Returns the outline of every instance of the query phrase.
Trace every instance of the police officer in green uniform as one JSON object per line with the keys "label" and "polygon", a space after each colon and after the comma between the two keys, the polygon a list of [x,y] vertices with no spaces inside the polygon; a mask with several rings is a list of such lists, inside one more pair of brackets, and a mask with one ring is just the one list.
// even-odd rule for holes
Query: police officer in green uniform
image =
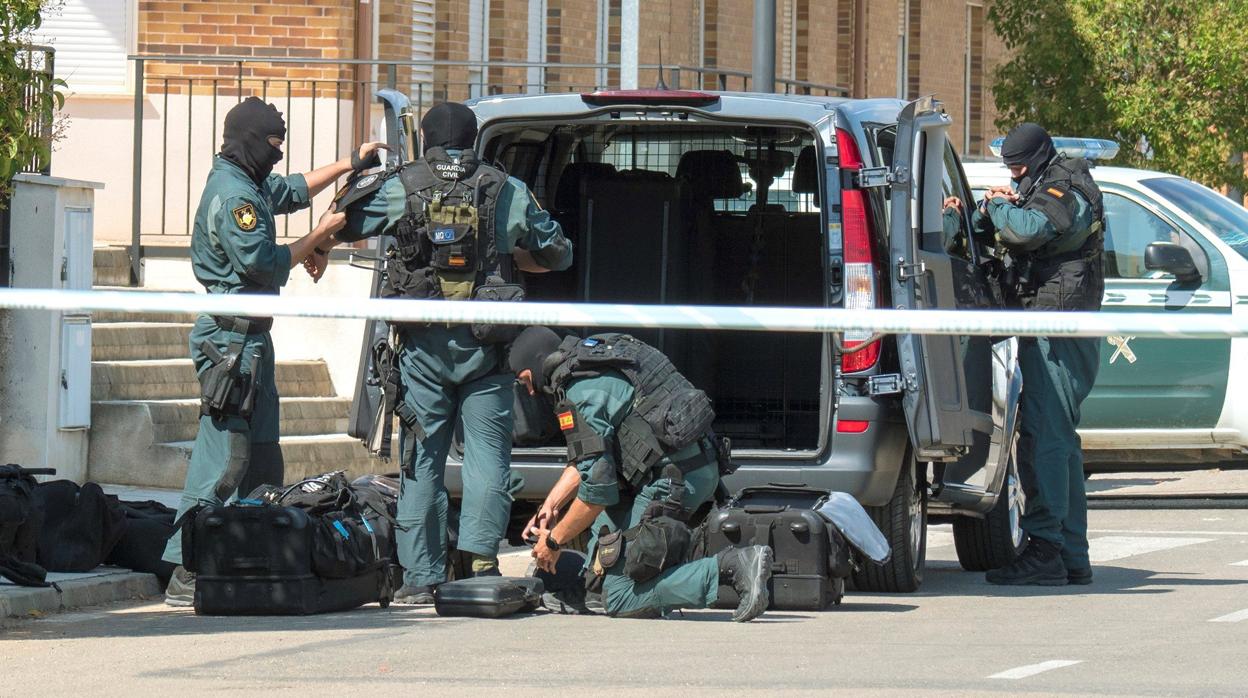
{"label": "police officer in green uniform", "polygon": [[[1086,500],[1081,442],[1076,432],[1080,418],[1080,406],[1093,386],[1099,363],[1099,342],[1096,338],[1040,337],[1021,339],[1019,359],[1023,377],[1018,465],[1027,500],[1021,526],[1029,536],[1027,547],[1011,565],[987,573],[986,580],[993,584],[1039,585],[1091,584],[1092,572],[1088,554]],[[1087,160],[1059,157],[1048,133],[1037,124],[1023,123],[1009,131],[1002,150],[1003,161],[1010,168],[1014,187],[994,188],[972,219],[977,231],[993,233],[1015,262],[1018,299],[1025,309],[1043,311],[1099,311],[1104,287],[1102,263],[1104,227],[1102,195],[1091,177]]]}
{"label": "police officer in green uniform", "polygon": [[[510,459],[513,425],[514,378],[504,371],[504,346],[515,334],[500,326],[486,333],[481,326],[431,324],[397,326],[401,392],[395,412],[400,417],[401,493],[398,508],[398,549],[405,580],[395,597],[397,603],[432,604],[432,589],[447,579],[448,497],[444,482],[445,463],[458,420],[464,428],[463,491],[457,546],[469,574],[497,576],[497,552],[510,517]],[[397,240],[388,260],[385,295],[409,298],[471,300],[514,299],[513,267],[532,274],[569,268],[573,250],[558,224],[539,205],[524,183],[479,160],[473,149],[477,133],[476,115],[463,104],[445,103],[433,106],[420,123],[424,157],[406,165],[394,176],[380,180],[375,192],[350,208],[346,237],[357,238],[388,232]]]}
{"label": "police officer in green uniform", "polygon": [[[286,129],[283,118],[275,107],[251,96],[230,110],[224,122],[222,149],[214,161],[195,216],[190,251],[194,275],[210,294],[277,294],[295,265],[303,263],[316,280],[324,272],[326,257],[316,250],[328,248],[332,236],[345,222],[343,214],[326,212],[311,233],[287,245],[277,245],[274,216],[308,208],[311,198],[342,175],[374,158],[378,143],[364,144],[355,155],[310,172],[286,177],[271,173],[281,158]],[[200,422],[178,511],[179,516],[197,504],[219,504],[240,492],[245,494],[261,484],[282,485],[284,465],[279,444],[279,405],[274,372],[274,352],[270,334],[271,318],[199,315],[190,336],[190,353],[202,387]],[[166,602],[177,607],[193,603],[194,579],[182,566],[181,535],[172,536],[163,558],[178,565],[166,591]]]}
{"label": "police officer in green uniform", "polygon": [[[686,562],[688,549],[664,547],[650,557],[666,561],[642,574],[629,572],[630,558],[652,543],[639,533],[639,524],[655,515],[654,504],[673,503],[675,516],[686,516],[711,499],[720,483],[720,457],[709,427],[715,416],[706,395],[692,386],[659,351],[627,335],[597,335],[584,339],[572,336],[562,339],[547,327],[527,327],[514,342],[508,361],[517,378],[534,395],[538,389],[554,397],[556,415],[568,445],[570,463],[524,532],[537,538],[532,552],[540,569],[555,575],[561,547],[591,527],[591,576],[600,582],[606,612],[617,617],[657,616],[675,608],[705,608],[717,601],[721,580],[734,586],[740,600],[732,619],[741,623],[759,617],[766,609],[773,551],[765,545],[726,549],[718,555]],[[664,423],[665,429],[656,432],[654,423]],[[680,536],[668,536],[667,544]]]}

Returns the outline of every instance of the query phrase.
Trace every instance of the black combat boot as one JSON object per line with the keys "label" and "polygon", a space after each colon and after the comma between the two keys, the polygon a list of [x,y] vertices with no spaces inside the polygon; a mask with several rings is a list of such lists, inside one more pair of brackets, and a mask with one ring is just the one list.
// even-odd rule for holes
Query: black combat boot
{"label": "black combat boot", "polygon": [[195,581],[195,575],[189,572],[182,566],[178,565],[172,574],[165,593],[165,603],[170,606],[177,607],[190,607],[194,604]]}
{"label": "black combat boot", "polygon": [[433,586],[429,585],[424,585],[416,586],[404,584],[401,588],[396,591],[393,598],[393,602],[397,604],[408,605],[430,605],[434,603]]}
{"label": "black combat boot", "polygon": [[1067,579],[1069,584],[1074,585],[1090,585],[1093,580],[1093,574],[1091,566],[1076,568],[1067,566]]}
{"label": "black combat boot", "polygon": [[999,585],[1019,585],[1062,586],[1068,583],[1067,571],[1061,559],[1059,546],[1041,539],[1031,538],[1023,552],[1010,564],[1002,568],[991,570],[986,573],[986,582]]}
{"label": "black combat boot", "polygon": [[765,611],[769,604],[768,583],[772,574],[773,552],[769,546],[731,547],[717,554],[721,583],[730,584],[739,596],[739,604],[732,617],[733,622],[745,622],[755,619]]}

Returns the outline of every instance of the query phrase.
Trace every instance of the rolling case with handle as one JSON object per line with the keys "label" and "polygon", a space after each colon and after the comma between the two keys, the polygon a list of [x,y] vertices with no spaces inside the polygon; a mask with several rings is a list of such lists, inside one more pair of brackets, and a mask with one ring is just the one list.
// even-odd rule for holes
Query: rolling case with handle
{"label": "rolling case with handle", "polygon": [[[839,604],[844,594],[845,580],[852,571],[848,546],[838,530],[816,510],[827,500],[829,492],[798,486],[770,485],[743,489],[724,507],[711,513],[707,526],[707,553],[712,554],[730,546],[770,545],[774,552],[773,576],[770,582],[771,608],[793,610],[821,610],[832,604]],[[721,585],[716,606],[730,608],[737,606],[736,592],[728,585]]]}
{"label": "rolling case with handle", "polygon": [[[314,517],[298,507],[234,505],[230,506],[207,506],[195,512],[183,527],[184,567],[196,574],[195,611],[204,615],[302,615],[347,610],[376,601],[387,607],[392,596],[389,558],[371,553],[375,549],[366,528],[339,518]],[[328,561],[317,564],[318,556]]]}

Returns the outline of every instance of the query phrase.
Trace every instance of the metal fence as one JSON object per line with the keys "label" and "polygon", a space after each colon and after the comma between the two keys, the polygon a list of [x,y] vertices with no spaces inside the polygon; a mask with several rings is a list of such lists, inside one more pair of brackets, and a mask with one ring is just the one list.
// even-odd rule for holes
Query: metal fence
{"label": "metal fence", "polygon": [[[285,158],[276,171],[288,174],[309,170],[343,156],[352,145],[368,136],[379,119],[379,108],[372,96],[381,87],[406,91],[420,115],[436,102],[500,94],[592,91],[617,85],[619,65],[591,63],[566,64],[510,62],[354,60],[168,55],[131,56],[134,66],[132,219],[132,277],[137,281],[145,249],[183,247],[213,154],[220,149],[219,135],[226,111],[245,96],[255,95],[282,108],[287,124]],[[751,75],[745,71],[707,67],[642,65],[639,71],[641,85],[664,83],[672,89],[750,90]],[[329,193],[309,211],[284,217],[277,234],[284,238],[297,237],[313,229],[315,212],[327,206]],[[847,95],[847,88],[779,78],[776,90],[792,94]]]}
{"label": "metal fence", "polygon": [[[23,109],[28,114],[35,114],[38,118],[30,119],[27,124],[27,133],[50,146],[53,134],[54,122],[54,110],[44,107],[47,95],[53,91],[55,49],[47,46],[30,45],[18,51],[16,57],[17,63],[30,72],[31,78],[27,82],[23,90]],[[22,164],[20,172],[48,175],[51,170],[51,151],[50,147],[44,152],[35,154],[29,161]]]}

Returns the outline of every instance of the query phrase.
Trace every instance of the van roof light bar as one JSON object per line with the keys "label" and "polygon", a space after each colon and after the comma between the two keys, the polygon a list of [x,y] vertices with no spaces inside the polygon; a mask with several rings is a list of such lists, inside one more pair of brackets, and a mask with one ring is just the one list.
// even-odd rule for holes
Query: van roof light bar
{"label": "van roof light bar", "polygon": [[[1054,145],[1058,153],[1073,158],[1081,158],[1094,161],[1099,160],[1111,160],[1116,157],[1119,152],[1120,146],[1115,141],[1104,139],[1064,137],[1053,137]],[[1000,157],[1005,137],[998,137],[991,142],[990,150],[996,157]]]}

